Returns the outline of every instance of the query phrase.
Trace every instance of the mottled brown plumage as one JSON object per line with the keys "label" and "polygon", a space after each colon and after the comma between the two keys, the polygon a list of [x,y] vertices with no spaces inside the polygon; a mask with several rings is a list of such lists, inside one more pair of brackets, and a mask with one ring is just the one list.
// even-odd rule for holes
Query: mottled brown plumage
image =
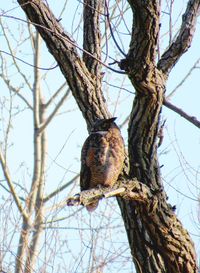
{"label": "mottled brown plumage", "polygon": [[[96,121],[93,127],[89,136],[86,140],[83,146],[81,156],[81,162],[80,183],[81,191],[93,188],[99,185],[110,187],[114,185],[118,178],[118,177],[122,170],[125,156],[124,147],[124,142],[120,132],[120,130],[114,122],[116,118],[112,118],[110,119],[103,119]],[[88,211],[92,211],[98,206],[98,200],[87,206]]]}

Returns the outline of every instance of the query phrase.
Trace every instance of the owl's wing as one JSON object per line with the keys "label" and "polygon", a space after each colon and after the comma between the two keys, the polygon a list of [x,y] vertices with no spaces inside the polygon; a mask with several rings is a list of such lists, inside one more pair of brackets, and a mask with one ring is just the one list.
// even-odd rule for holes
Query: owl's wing
{"label": "owl's wing", "polygon": [[91,174],[90,169],[87,165],[87,158],[90,147],[90,143],[89,145],[90,140],[91,139],[87,138],[82,148],[81,155],[81,163],[80,180],[80,185],[81,191],[89,189],[90,187]]}
{"label": "owl's wing", "polygon": [[[86,140],[83,146],[81,154],[81,162],[80,181],[80,185],[81,191],[88,190],[91,186],[91,179],[90,162],[93,160],[94,156],[93,142],[94,138],[93,136],[89,136]],[[90,212],[92,212],[97,208],[99,201],[100,200],[96,200],[86,206],[86,209]]]}

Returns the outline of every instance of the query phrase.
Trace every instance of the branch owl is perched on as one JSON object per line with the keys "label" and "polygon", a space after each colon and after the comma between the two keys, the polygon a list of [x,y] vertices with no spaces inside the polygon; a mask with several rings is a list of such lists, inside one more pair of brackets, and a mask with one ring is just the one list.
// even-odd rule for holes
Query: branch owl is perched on
{"label": "branch owl is perched on", "polygon": [[[100,185],[107,187],[112,187],[115,183],[117,181],[118,177],[122,170],[125,156],[124,142],[120,130],[114,121],[116,120],[116,116],[115,118],[97,120],[94,124],[90,134],[86,140],[83,146],[81,156],[81,162],[80,183],[81,191],[90,189]],[[87,210],[91,211],[95,210],[98,205],[98,200],[87,206]]]}

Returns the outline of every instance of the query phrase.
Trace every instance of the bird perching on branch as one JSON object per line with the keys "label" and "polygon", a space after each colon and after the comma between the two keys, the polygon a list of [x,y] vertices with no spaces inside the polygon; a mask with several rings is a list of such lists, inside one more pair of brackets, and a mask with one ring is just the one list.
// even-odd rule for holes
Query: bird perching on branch
{"label": "bird perching on branch", "polygon": [[[125,153],[124,142],[119,128],[114,121],[116,120],[116,116],[115,118],[97,120],[94,124],[92,128],[89,136],[86,140],[82,148],[81,159],[80,186],[82,191],[97,187],[97,186],[112,187],[116,182],[122,170],[125,157]],[[93,200],[95,201],[86,206],[87,210],[91,212],[91,211],[95,210],[98,205],[99,200]]]}

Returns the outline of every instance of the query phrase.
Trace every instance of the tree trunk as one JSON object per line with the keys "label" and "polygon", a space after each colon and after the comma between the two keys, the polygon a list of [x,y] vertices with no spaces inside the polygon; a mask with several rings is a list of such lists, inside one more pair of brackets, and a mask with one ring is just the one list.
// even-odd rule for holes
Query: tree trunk
{"label": "tree trunk", "polygon": [[157,142],[156,142],[158,130],[159,117],[162,105],[165,87],[162,79],[154,67],[156,76],[150,84],[151,90],[147,88],[144,77],[144,82],[140,82],[141,87],[137,85],[137,94],[134,101],[129,126],[129,148],[130,170],[130,178],[138,177],[137,179],[148,185],[154,196],[157,196],[158,203],[156,207],[151,208],[151,200],[149,200],[149,207],[138,202],[128,201],[118,198],[128,237],[130,246],[135,263],[138,272],[196,272],[197,270],[195,261],[196,261],[194,246],[187,231],[183,228],[180,222],[177,218],[171,206],[167,202],[167,198],[161,181],[160,168],[157,158]]}
{"label": "tree trunk", "polygon": [[[119,197],[118,200],[125,226],[134,263],[138,272],[153,273],[157,272],[180,273],[186,273],[197,272],[196,258],[193,244],[189,235],[180,222],[169,204],[162,184],[159,165],[157,157],[157,139],[160,113],[163,104],[166,81],[169,72],[176,62],[191,44],[195,22],[199,8],[199,1],[189,1],[180,33],[171,48],[156,65],[157,46],[159,30],[160,4],[156,1],[129,0],[134,15],[132,35],[129,52],[125,60],[121,61],[120,65],[121,69],[125,70],[136,90],[136,95],[134,101],[128,128],[129,138],[128,142],[130,169],[129,178],[136,177],[139,181],[143,182],[158,199],[157,207],[151,207],[151,199],[148,207],[136,201],[127,201]],[[50,51],[57,61],[60,68],[67,81],[89,127],[96,118],[110,117],[99,82],[100,74],[96,64],[100,61],[99,47],[93,47],[87,46],[88,40],[84,39],[84,47],[88,52],[84,51],[84,59],[80,58],[76,50],[77,45],[64,31],[59,23],[49,9],[42,1],[34,0],[17,0],[30,20],[34,24],[46,43]],[[97,13],[89,24],[85,20],[85,34],[88,30],[91,44],[100,43],[100,37],[96,40],[95,31],[91,34],[92,29],[86,27],[95,21],[99,32]],[[95,3],[95,9],[100,9],[96,1],[85,1],[86,9],[90,7]],[[180,51],[176,46],[183,36],[186,42]],[[190,22],[191,31],[184,30],[184,24],[188,26]],[[94,9],[84,11],[84,15],[94,12]]]}

